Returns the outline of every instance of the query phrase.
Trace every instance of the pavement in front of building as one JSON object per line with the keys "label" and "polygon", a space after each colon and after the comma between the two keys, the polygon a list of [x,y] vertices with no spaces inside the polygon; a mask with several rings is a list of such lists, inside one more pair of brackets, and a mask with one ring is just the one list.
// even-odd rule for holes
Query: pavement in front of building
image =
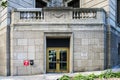
{"label": "pavement in front of building", "polygon": [[[93,71],[91,72],[87,72],[73,73],[66,73],[56,74],[58,73],[54,74],[53,73],[51,74],[44,74],[38,75],[24,76],[7,76],[9,77],[0,76],[0,80],[56,80],[62,76],[64,75],[73,76],[79,74],[88,75],[89,74],[93,74],[91,73],[97,74],[95,75],[105,72],[103,71]],[[113,72],[117,72],[120,71],[120,69],[112,69]]]}

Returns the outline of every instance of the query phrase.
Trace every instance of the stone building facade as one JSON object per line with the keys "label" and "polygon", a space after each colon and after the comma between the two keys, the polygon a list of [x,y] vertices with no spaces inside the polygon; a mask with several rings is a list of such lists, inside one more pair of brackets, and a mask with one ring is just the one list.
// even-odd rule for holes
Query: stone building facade
{"label": "stone building facade", "polygon": [[119,26],[117,22],[117,15],[119,14],[119,10],[117,7],[119,0],[98,0],[100,1],[92,0],[51,0],[51,2],[48,0],[8,0],[7,2],[8,6],[5,8],[1,7],[0,10],[1,19],[0,28],[0,60],[0,75],[30,75],[48,73],[68,73],[84,71],[103,70],[114,66],[120,63],[119,59],[120,57],[120,50],[119,52],[120,47]]}

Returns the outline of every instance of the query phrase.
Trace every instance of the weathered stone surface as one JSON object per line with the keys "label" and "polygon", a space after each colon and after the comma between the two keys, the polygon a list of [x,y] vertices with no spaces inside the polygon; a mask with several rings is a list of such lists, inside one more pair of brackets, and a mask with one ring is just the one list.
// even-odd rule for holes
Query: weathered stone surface
{"label": "weathered stone surface", "polygon": [[[74,35],[74,40],[73,44],[74,44],[73,50],[74,60],[73,59],[74,64],[73,69],[74,67],[74,71],[80,71],[99,70],[104,68],[104,43],[104,36],[101,36],[99,38],[98,34],[101,35],[104,33],[101,30],[96,32],[95,31],[87,30],[83,31],[79,29],[81,29],[81,27],[78,27],[78,30],[72,31]],[[26,72],[29,74],[33,74],[42,73],[44,72],[43,67],[47,66],[43,64],[41,65],[37,65],[43,63],[45,60],[44,45],[42,44],[45,44],[43,34],[44,34],[43,32],[47,30],[44,30],[44,27],[43,30],[35,31],[28,28],[28,30],[23,32],[27,34],[25,34],[23,39],[20,39],[16,37],[14,40],[18,40],[18,44],[17,46],[13,46],[15,47],[14,52],[15,52],[13,57],[17,62],[20,58],[20,60],[28,59],[30,60],[34,60],[43,61],[39,63],[35,61],[35,65],[31,68],[25,69],[28,70],[30,69],[31,72]],[[50,33],[57,30],[59,32],[64,33],[60,31],[62,30],[56,29],[60,27],[60,25],[56,26],[55,24],[56,28],[55,30],[52,30],[48,28],[49,33]],[[67,30],[65,28],[64,32],[66,35]],[[83,26],[85,27],[89,29],[89,27],[87,26]],[[56,34],[52,34],[55,36],[56,35],[57,37],[57,32]],[[70,26],[73,28],[74,28],[74,25]],[[17,73],[21,75],[22,75],[21,71],[20,73]],[[35,35],[37,36],[33,36],[33,34]],[[20,54],[16,54],[16,52],[18,53]],[[19,31],[20,28],[17,30]],[[20,30],[22,33],[23,31]],[[16,68],[19,67],[18,65]],[[52,27],[53,26],[49,27],[52,28]],[[23,69],[25,70],[24,67]],[[33,27],[34,29],[34,26]],[[22,57],[23,56],[25,57]],[[39,69],[41,70],[38,70]]]}
{"label": "weathered stone surface", "polygon": [[6,39],[6,34],[7,36],[6,31],[7,31],[6,28],[2,28],[4,29],[0,29],[0,75],[5,76],[7,75],[7,55],[6,57],[7,53],[7,49],[6,44],[7,44]]}
{"label": "weathered stone surface", "polygon": [[18,39],[18,45],[27,45],[28,43],[27,39]]}
{"label": "weathered stone surface", "polygon": [[31,74],[31,70],[29,69],[31,69],[29,65],[29,67],[23,67],[25,66],[20,67],[20,65],[17,70],[18,70],[17,74],[20,75],[24,75]]}

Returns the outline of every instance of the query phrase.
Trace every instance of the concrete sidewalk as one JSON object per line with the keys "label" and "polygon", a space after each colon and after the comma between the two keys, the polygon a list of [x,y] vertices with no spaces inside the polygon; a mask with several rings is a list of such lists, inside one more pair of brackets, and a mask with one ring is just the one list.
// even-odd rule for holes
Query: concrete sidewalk
{"label": "concrete sidewalk", "polygon": [[[64,75],[73,76],[77,75],[78,74],[88,75],[93,73],[97,75],[98,74],[100,74],[104,72],[105,71],[107,71],[105,70],[103,71],[97,71],[87,72],[73,73],[66,73],[56,74],[58,73],[54,74],[42,74],[38,75],[24,76],[10,76],[6,77],[0,76],[0,80],[57,80],[59,78]],[[116,72],[120,71],[120,69],[114,69],[111,71]]]}
{"label": "concrete sidewalk", "polygon": [[0,76],[0,80],[56,80],[62,76],[65,75],[73,76],[79,74],[87,75],[92,73],[99,74],[103,71],[95,71],[93,72],[87,72],[73,73],[68,73],[54,74],[44,74],[38,75],[24,76],[10,76],[6,77]]}
{"label": "concrete sidewalk", "polygon": [[55,80],[63,75],[64,74],[40,74],[42,75],[38,75],[26,76],[14,76],[2,77],[1,75],[0,80]]}

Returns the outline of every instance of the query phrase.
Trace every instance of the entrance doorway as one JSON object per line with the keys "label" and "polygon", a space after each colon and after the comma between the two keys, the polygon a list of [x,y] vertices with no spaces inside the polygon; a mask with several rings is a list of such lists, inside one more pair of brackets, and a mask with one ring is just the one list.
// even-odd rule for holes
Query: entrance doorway
{"label": "entrance doorway", "polygon": [[69,50],[69,43],[70,41],[69,40],[71,39],[67,38],[47,38],[47,46],[46,50],[47,48],[46,53],[46,67],[47,73],[65,73],[69,72],[69,53],[70,55]]}
{"label": "entrance doorway", "polygon": [[68,48],[64,48],[62,47],[60,48],[47,48],[47,72],[58,72],[56,73],[64,72],[68,72],[69,71],[68,68],[69,70],[69,66],[68,63],[69,65],[68,59],[69,61],[69,57],[67,56],[69,56],[68,53],[68,51],[69,53]]}

